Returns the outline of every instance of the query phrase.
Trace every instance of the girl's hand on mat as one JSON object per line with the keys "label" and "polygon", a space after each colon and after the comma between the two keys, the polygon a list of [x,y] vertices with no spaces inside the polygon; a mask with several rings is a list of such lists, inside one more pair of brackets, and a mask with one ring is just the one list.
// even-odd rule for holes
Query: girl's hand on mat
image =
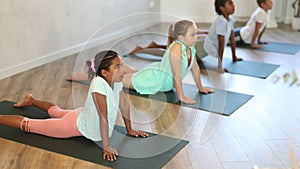
{"label": "girl's hand on mat", "polygon": [[208,88],[203,88],[198,91],[201,93],[208,94],[209,93],[216,92],[212,89]]}
{"label": "girl's hand on mat", "polygon": [[182,102],[188,104],[195,104],[196,102],[196,101],[189,97],[185,96],[183,96],[182,100],[179,100]]}
{"label": "girl's hand on mat", "polygon": [[131,130],[128,131],[128,135],[135,137],[139,137],[140,136],[144,138],[149,136],[148,135],[148,134],[142,131],[136,131],[131,129]]}
{"label": "girl's hand on mat", "polygon": [[227,72],[229,71],[225,68],[221,68],[223,67],[217,69],[218,74],[219,73],[222,74],[226,72]]}
{"label": "girl's hand on mat", "polygon": [[118,153],[117,150],[109,146],[109,147],[104,148],[103,155],[103,159],[105,160],[107,159],[109,161],[113,161],[117,160]]}
{"label": "girl's hand on mat", "polygon": [[236,56],[233,56],[233,62],[243,61],[243,59]]}
{"label": "girl's hand on mat", "polygon": [[263,46],[254,44],[251,44],[251,48],[256,49],[263,48]]}
{"label": "girl's hand on mat", "polygon": [[268,44],[268,42],[266,42],[258,41],[258,44]]}

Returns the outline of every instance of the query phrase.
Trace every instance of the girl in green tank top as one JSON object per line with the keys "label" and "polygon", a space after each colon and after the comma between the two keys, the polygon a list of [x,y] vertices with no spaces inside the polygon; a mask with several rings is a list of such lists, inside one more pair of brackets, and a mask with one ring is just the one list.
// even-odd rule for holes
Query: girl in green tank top
{"label": "girl in green tank top", "polygon": [[170,44],[165,53],[161,62],[156,62],[151,64],[145,68],[136,72],[132,74],[126,74],[123,79],[124,88],[125,87],[136,90],[139,94],[154,94],[161,91],[163,92],[172,90],[175,87],[179,100],[185,103],[191,104],[195,104],[197,102],[189,97],[185,96],[182,87],[182,79],[186,76],[189,71],[192,71],[193,77],[196,84],[200,92],[205,93],[213,92],[213,89],[204,88],[202,85],[200,75],[200,70],[198,65],[196,61],[196,51],[194,47],[197,40],[197,29],[195,23],[191,21],[187,20],[182,20],[177,22],[174,26],[172,24],[169,29],[169,37],[173,37],[175,40]]}

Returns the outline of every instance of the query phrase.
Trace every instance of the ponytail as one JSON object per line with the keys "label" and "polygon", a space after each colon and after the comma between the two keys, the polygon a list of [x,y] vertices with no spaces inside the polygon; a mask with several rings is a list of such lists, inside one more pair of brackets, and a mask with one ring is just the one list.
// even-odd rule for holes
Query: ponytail
{"label": "ponytail", "polygon": [[100,52],[95,55],[94,59],[93,59],[86,61],[87,66],[88,68],[88,72],[87,70],[89,80],[92,80],[95,75],[99,76],[103,78],[104,78],[102,74],[101,75],[101,70],[108,70],[110,65],[112,64],[112,60],[117,57],[118,57],[118,53],[114,51],[110,50],[105,50]]}
{"label": "ponytail", "polygon": [[172,23],[169,27],[168,31],[168,35],[167,48],[168,48],[175,39],[174,26]]}
{"label": "ponytail", "polygon": [[94,63],[94,59],[92,59],[87,61],[86,60],[86,64],[88,69],[87,68],[88,80],[91,81],[92,80],[96,73],[95,67],[93,62],[92,64],[93,61]]}
{"label": "ponytail", "polygon": [[189,27],[194,25],[195,27],[195,23],[193,21],[187,20],[181,20],[177,22],[173,25],[172,23],[169,27],[168,34],[168,36],[167,49],[171,43],[175,40],[178,39],[178,38],[180,35],[185,36]]}

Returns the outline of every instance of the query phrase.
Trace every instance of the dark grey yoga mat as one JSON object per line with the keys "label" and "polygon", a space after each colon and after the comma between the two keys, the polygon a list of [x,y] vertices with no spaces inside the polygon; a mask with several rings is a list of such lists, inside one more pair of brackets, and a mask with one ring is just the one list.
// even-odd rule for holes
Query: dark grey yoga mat
{"label": "dark grey yoga mat", "polygon": [[[244,61],[233,62],[232,59],[228,58],[223,58],[223,67],[228,69],[229,73],[242,75],[254,77],[261,78],[265,79],[266,78],[279,67],[279,65],[271,64],[266,63],[249,61],[243,60]],[[212,70],[216,70],[217,68],[217,58],[215,58],[211,56],[208,56],[202,59],[202,63],[204,64],[205,68]]]}
{"label": "dark grey yoga mat", "polygon": [[[220,114],[229,116],[240,107],[254,96],[240,93],[216,89],[214,93],[204,94],[199,93],[198,89],[195,85],[187,84],[183,83],[183,90],[186,96],[191,97],[198,102],[195,104],[187,104],[179,102],[176,92],[174,90],[167,92],[160,92],[154,95],[143,95],[139,94],[134,90],[123,88],[124,92],[132,95],[139,96],[143,97],[175,104],[180,104],[183,106],[207,111]],[[89,85],[88,81],[73,80],[73,82],[80,83],[85,85]]]}
{"label": "dark grey yoga mat", "polygon": [[[188,141],[178,139],[150,133],[148,138],[135,138],[127,136],[125,128],[120,126],[116,126],[111,139],[112,146],[118,150],[119,155],[117,161],[113,162],[109,162],[102,159],[102,148],[92,141],[82,137],[77,137],[66,139],[58,139],[35,134],[26,133],[18,129],[11,128],[6,126],[0,125],[0,137],[28,145],[51,151],[95,163],[118,169],[138,169],[142,168],[149,169],[157,169],[161,168],[186,145]],[[20,115],[32,118],[42,119],[49,118],[46,112],[33,107],[19,108],[13,108],[13,102],[5,101],[0,102],[1,115]]]}
{"label": "dark grey yoga mat", "polygon": [[243,105],[253,97],[252,95],[243,94],[234,92],[216,89],[214,93],[204,94],[200,93],[195,85],[187,84],[183,83],[182,85],[185,95],[190,97],[194,99],[197,103],[195,104],[187,104],[179,102],[176,92],[174,90],[167,92],[160,92],[154,95],[143,95],[139,94],[134,90],[124,89],[125,92],[136,96],[141,96],[141,97],[153,99],[175,104],[180,104],[183,106],[207,111],[224,115],[228,116],[230,115],[240,107]]}
{"label": "dark grey yoga mat", "polygon": [[[253,50],[258,50],[270,52],[274,52],[278,53],[289,54],[293,55],[297,53],[300,49],[300,44],[295,44],[279,42],[270,42],[267,44],[263,45],[263,48],[259,49],[252,49]],[[245,44],[243,45],[238,45],[237,47],[249,49],[251,49],[251,45]]]}

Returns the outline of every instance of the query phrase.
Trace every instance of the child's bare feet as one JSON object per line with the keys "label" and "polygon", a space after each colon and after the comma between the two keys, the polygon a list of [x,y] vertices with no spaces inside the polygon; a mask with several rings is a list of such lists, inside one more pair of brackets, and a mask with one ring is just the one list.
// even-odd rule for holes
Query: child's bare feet
{"label": "child's bare feet", "polygon": [[142,46],[141,48],[138,44],[130,53],[129,51],[129,55],[135,54],[136,52],[142,49]]}
{"label": "child's bare feet", "polygon": [[27,93],[25,96],[24,100],[20,102],[14,104],[13,106],[16,107],[21,108],[22,107],[31,106],[32,105],[33,97],[31,93]]}
{"label": "child's bare feet", "polygon": [[152,41],[151,42],[146,48],[158,48],[159,46],[156,42]]}

